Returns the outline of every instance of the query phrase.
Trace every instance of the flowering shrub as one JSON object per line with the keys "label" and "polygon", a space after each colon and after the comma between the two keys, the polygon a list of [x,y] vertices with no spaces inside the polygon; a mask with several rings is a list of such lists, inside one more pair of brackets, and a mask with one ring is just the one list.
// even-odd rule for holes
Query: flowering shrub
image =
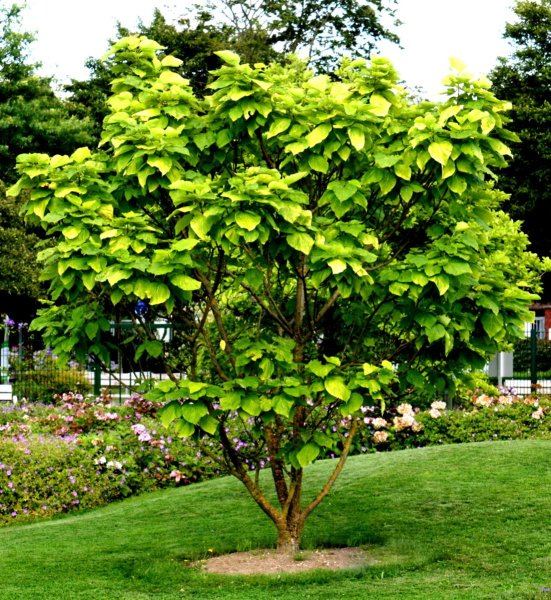
{"label": "flowering shrub", "polygon": [[135,395],[121,406],[113,405],[106,395],[94,400],[85,400],[80,394],[68,393],[57,396],[54,406],[35,403],[21,406],[5,405],[0,408],[0,523],[25,520],[83,508],[91,508],[138,493],[168,486],[183,485],[212,476],[216,473],[215,467],[184,440],[171,437],[155,418],[158,405]]}
{"label": "flowering shrub", "polygon": [[[551,438],[551,398],[543,396],[518,397],[505,389],[496,395],[475,392],[470,395],[470,407],[460,410],[447,411],[445,402],[437,401],[432,403],[429,409],[422,411],[414,409],[408,404],[399,405],[394,411],[387,411],[383,418],[379,416],[366,416],[355,450],[361,452],[372,450],[390,450],[453,443],[464,443],[478,441],[523,439],[530,438]],[[371,413],[376,414],[377,410],[373,408]]]}
{"label": "flowering shrub", "polygon": [[548,396],[532,396],[524,398],[509,394],[494,396],[474,394],[472,398],[471,410],[447,411],[435,418],[426,413],[419,415],[419,420],[424,426],[417,443],[421,446],[451,443],[461,443],[494,440],[506,440],[536,438],[551,438],[551,402]]}
{"label": "flowering shrub", "polygon": [[97,469],[91,456],[72,438],[62,438],[45,435],[26,437],[22,435],[17,435],[0,440],[0,454],[2,458],[0,465],[0,522],[5,523],[17,520],[47,516],[79,508],[90,508],[120,497],[119,484],[115,473],[102,477],[98,476]]}

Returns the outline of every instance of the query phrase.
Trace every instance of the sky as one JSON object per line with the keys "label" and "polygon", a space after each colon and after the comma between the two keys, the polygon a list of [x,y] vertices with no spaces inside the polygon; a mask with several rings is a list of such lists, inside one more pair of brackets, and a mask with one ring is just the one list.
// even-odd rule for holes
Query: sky
{"label": "sky", "polygon": [[[429,97],[436,98],[441,88],[441,81],[449,71],[449,57],[460,58],[475,75],[486,75],[497,62],[497,57],[510,55],[511,47],[502,38],[506,22],[512,21],[514,16],[511,8],[515,0],[399,0],[397,16],[404,24],[395,30],[401,38],[402,50],[390,44],[383,44],[380,54],[391,59],[408,86],[422,88]],[[84,64],[88,57],[100,58],[108,49],[108,40],[115,37],[117,20],[130,29],[135,26],[140,18],[146,23],[150,22],[156,5],[167,16],[177,17],[183,7],[195,4],[194,0],[96,0],[92,2],[81,0],[26,0],[27,8],[24,14],[23,29],[35,32],[37,40],[32,47],[33,58],[43,62],[42,74],[53,76],[60,82],[87,78],[88,74]]]}

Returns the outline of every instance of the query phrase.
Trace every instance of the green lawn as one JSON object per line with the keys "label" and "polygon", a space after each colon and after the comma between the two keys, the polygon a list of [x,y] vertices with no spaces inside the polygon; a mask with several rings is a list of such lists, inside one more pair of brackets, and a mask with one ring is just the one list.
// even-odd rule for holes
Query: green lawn
{"label": "green lawn", "polygon": [[[291,575],[246,577],[207,575],[186,566],[188,560],[205,557],[211,549],[219,553],[274,545],[275,536],[270,523],[250,501],[238,482],[226,478],[135,498],[87,513],[33,524],[0,529],[0,599],[96,600],[137,599],[293,600],[346,598],[351,599],[504,599],[551,598],[551,570],[551,441],[526,441],[458,445],[356,457],[350,459],[335,491],[312,516],[305,533],[304,546],[361,545],[369,548],[378,564],[362,570]],[[331,466],[326,461],[309,469],[307,484],[320,482]]]}

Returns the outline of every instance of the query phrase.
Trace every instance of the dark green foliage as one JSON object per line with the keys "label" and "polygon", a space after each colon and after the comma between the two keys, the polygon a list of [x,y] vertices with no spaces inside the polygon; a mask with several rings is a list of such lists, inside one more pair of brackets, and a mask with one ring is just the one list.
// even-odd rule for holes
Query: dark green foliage
{"label": "dark green foliage", "polygon": [[[39,270],[37,265],[35,247],[39,240],[38,235],[30,228],[26,227],[22,218],[19,214],[20,208],[20,198],[5,197],[5,189],[0,181],[0,296],[10,295],[16,297],[26,296],[35,298],[39,296],[42,289],[39,279]],[[5,300],[2,305],[2,310],[7,311]],[[11,317],[15,316],[12,311],[8,311]]]}
{"label": "dark green foliage", "polygon": [[35,75],[37,65],[28,62],[28,47],[34,38],[32,34],[18,31],[20,24],[22,7],[14,6],[0,8],[0,180],[11,181],[15,178],[14,166],[16,155],[26,152],[48,151],[54,153],[66,153],[91,142],[89,121],[80,119],[70,114],[65,103],[54,94],[50,79]]}
{"label": "dark green foliage", "polygon": [[[529,372],[531,365],[531,340],[528,338],[519,340],[514,343],[514,363],[513,365],[515,372]],[[548,371],[551,370],[551,340],[537,340],[536,343],[537,368],[538,372]]]}
{"label": "dark green foliage", "polygon": [[[510,57],[500,59],[499,63],[490,75],[498,97],[509,100],[513,103],[512,119],[509,128],[518,134],[521,141],[514,148],[514,158],[500,176],[500,187],[511,195],[507,208],[513,218],[523,220],[525,229],[531,240],[533,250],[543,256],[551,256],[551,237],[549,225],[551,218],[551,189],[549,185],[551,172],[551,0],[519,0],[514,9],[519,20],[506,26],[505,35],[514,45],[514,51]],[[551,292],[546,282],[546,295]]]}
{"label": "dark green foliage", "polygon": [[81,145],[90,144],[93,140],[91,133],[92,121],[84,115],[72,115],[66,102],[55,96],[50,79],[37,76],[35,72],[37,65],[28,61],[28,49],[33,40],[33,34],[19,31],[22,7],[14,5],[0,7],[0,304],[2,311],[19,320],[29,321],[36,312],[38,300],[43,294],[36,265],[36,245],[39,239],[34,230],[25,226],[19,215],[20,206],[22,198],[6,198],[3,183],[11,183],[15,178],[15,162],[17,154],[44,151],[54,154],[71,152]]}

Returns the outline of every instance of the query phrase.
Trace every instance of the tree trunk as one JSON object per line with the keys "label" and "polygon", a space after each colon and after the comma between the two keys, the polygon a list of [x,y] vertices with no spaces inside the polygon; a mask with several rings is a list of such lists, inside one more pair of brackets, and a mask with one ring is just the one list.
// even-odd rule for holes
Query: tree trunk
{"label": "tree trunk", "polygon": [[303,531],[304,525],[301,515],[297,515],[290,522],[283,520],[276,523],[278,535],[277,548],[278,553],[284,553],[293,555],[300,551],[300,544]]}

